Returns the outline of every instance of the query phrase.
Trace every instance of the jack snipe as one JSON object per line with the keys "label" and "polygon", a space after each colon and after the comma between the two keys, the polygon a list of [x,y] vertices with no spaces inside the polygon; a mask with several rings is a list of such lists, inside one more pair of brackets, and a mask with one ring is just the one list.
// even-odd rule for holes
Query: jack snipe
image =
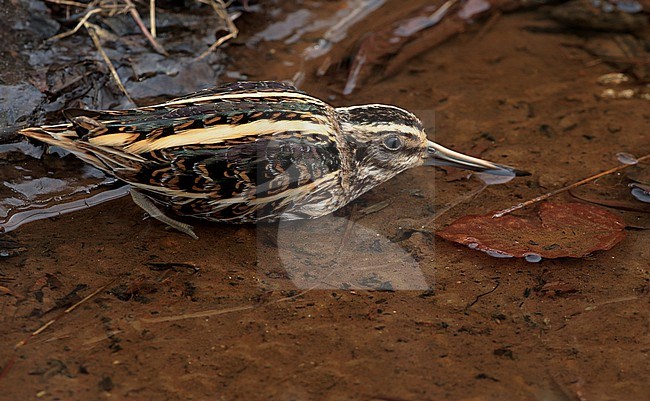
{"label": "jack snipe", "polygon": [[428,140],[421,123],[413,114],[393,106],[376,104],[336,108],[291,86],[275,82],[239,82],[202,91],[161,104],[125,111],[98,111],[71,109],[63,111],[70,123],[23,129],[20,134],[66,149],[90,164],[131,185],[134,201],[154,217],[196,238],[190,226],[167,218],[151,201],[170,208],[179,215],[224,222],[251,222],[320,217],[338,209],[372,188],[388,180],[404,170],[421,165],[447,165],[501,175],[518,175],[515,169],[457,153]]}

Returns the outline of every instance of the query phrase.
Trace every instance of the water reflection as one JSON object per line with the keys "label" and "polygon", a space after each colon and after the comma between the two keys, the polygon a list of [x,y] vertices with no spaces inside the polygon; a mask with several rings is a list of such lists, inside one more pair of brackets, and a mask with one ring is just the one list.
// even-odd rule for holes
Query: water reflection
{"label": "water reflection", "polygon": [[[396,290],[425,290],[430,288],[417,262],[410,253],[378,232],[358,221],[354,222],[346,218],[330,215],[315,220],[287,221],[279,223],[277,237],[277,250],[283,267],[295,286],[300,289],[354,289],[391,291]],[[263,261],[268,259],[261,256],[258,260]],[[260,251],[266,247],[259,246]],[[257,237],[264,238],[265,234]]]}
{"label": "water reflection", "polygon": [[494,185],[503,184],[508,182],[512,180],[517,176],[513,171],[511,174],[494,174],[487,172],[474,172],[473,174],[487,185]]}
{"label": "water reflection", "polygon": [[3,222],[0,222],[0,232],[9,232],[14,230],[27,223],[44,219],[55,217],[89,208],[110,201],[117,199],[129,194],[130,186],[126,185],[114,189],[101,191],[92,196],[62,203],[58,201],[54,202],[40,203],[33,204],[26,208],[16,209],[16,212]]}
{"label": "water reflection", "polygon": [[[105,176],[101,171],[90,166],[73,157],[60,157],[67,152],[52,146],[47,153],[44,149],[24,140],[0,145],[0,169],[2,176],[0,183],[0,230],[10,231],[27,222],[55,216],[88,207],[107,197],[106,195],[99,196],[108,186],[117,182],[114,178]],[[99,195],[98,199],[92,198]]]}
{"label": "water reflection", "polygon": [[650,185],[645,185],[637,183],[633,183],[629,185],[632,187],[631,194],[638,200],[643,202],[650,203]]}

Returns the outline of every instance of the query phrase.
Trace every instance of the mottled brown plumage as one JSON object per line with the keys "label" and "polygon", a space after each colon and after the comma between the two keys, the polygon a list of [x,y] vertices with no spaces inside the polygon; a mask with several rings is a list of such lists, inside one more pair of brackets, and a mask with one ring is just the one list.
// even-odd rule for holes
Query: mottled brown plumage
{"label": "mottled brown plumage", "polygon": [[370,189],[409,168],[425,164],[450,164],[465,168],[502,174],[515,174],[513,169],[452,152],[428,140],[419,120],[409,112],[393,106],[375,105],[336,108],[291,86],[275,82],[240,82],[205,90],[158,105],[123,111],[96,111],[72,109],[63,112],[70,123],[24,129],[21,134],[68,150],[89,163],[131,185],[138,191],[180,215],[225,222],[252,222],[319,217],[336,210]]}

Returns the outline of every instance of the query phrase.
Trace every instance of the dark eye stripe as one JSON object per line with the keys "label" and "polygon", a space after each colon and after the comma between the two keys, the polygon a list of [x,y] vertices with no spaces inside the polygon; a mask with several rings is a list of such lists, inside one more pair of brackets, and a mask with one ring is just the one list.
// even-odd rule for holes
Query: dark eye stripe
{"label": "dark eye stripe", "polygon": [[403,140],[406,140],[417,139],[416,135],[410,132],[407,132],[396,129],[397,130],[393,130],[379,131],[372,134],[380,137],[391,136],[397,136]]}

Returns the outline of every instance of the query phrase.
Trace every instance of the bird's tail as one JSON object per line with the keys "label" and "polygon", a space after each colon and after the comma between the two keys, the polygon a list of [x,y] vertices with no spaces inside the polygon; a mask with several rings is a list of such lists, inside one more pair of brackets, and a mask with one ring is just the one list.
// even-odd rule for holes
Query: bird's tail
{"label": "bird's tail", "polygon": [[119,177],[125,173],[139,170],[142,164],[147,162],[144,159],[136,155],[129,154],[117,148],[105,146],[98,146],[81,139],[75,130],[73,124],[60,124],[54,125],[27,128],[18,132],[25,136],[51,145],[60,147],[70,152],[86,162],[108,173]]}
{"label": "bird's tail", "polygon": [[73,141],[79,138],[72,124],[59,124],[57,125],[53,125],[37,127],[31,127],[20,130],[19,133],[25,136],[53,145],[59,146],[67,150],[72,151],[74,147]]}
{"label": "bird's tail", "polygon": [[78,141],[79,137],[72,124],[60,124],[37,127],[31,127],[20,130],[19,133],[27,137],[55,146],[65,149],[88,163],[100,168],[104,164],[91,152],[86,151],[80,148]]}

